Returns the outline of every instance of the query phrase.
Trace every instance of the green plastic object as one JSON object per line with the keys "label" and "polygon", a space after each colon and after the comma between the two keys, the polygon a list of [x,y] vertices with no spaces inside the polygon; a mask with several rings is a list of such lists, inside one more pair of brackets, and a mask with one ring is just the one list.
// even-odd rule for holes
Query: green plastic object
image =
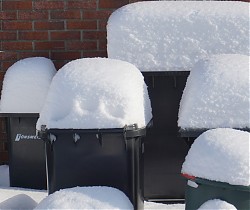
{"label": "green plastic object", "polygon": [[213,181],[205,179],[197,178],[193,178],[195,179],[188,179],[188,181],[185,194],[185,199],[186,203],[185,208],[187,210],[196,210],[204,203],[209,200],[216,199],[224,200],[225,201],[233,205],[238,209],[236,210],[249,210],[250,208],[250,186],[232,185],[226,183]]}

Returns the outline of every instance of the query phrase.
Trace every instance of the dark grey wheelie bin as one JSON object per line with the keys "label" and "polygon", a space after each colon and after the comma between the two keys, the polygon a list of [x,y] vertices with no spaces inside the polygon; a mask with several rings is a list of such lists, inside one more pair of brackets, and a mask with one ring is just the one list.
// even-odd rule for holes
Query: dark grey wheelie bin
{"label": "dark grey wheelie bin", "polygon": [[45,129],[45,126],[38,134],[45,140],[46,144],[47,169],[48,185],[48,190],[50,194],[60,189],[78,186],[107,186],[117,188],[126,194],[134,206],[134,209],[144,209],[143,188],[143,170],[144,142],[143,137],[146,133],[146,128],[138,128],[136,124],[123,128],[105,129]]}
{"label": "dark grey wheelie bin", "polygon": [[188,181],[188,182],[192,182],[194,184],[187,184],[186,191],[186,198],[185,209],[190,210],[196,210],[204,203],[209,200],[216,199],[220,199],[232,204],[233,205],[239,210],[245,210],[250,209],[250,186],[232,185],[222,182],[213,181],[196,177],[190,178],[192,177],[186,177]]}
{"label": "dark grey wheelie bin", "polygon": [[39,114],[37,113],[1,113],[0,117],[4,117],[6,120],[7,132],[8,143],[9,157],[9,164],[10,186],[13,187],[17,187],[37,189],[46,189],[47,186],[46,181],[46,172],[45,149],[44,143],[36,134],[36,124]]}
{"label": "dark grey wheelie bin", "polygon": [[148,130],[145,138],[144,173],[144,195],[146,200],[166,202],[179,202],[184,201],[186,181],[181,176],[181,167],[189,148],[179,135],[177,122],[178,116],[179,105],[189,72],[190,71],[145,71],[142,72],[145,82],[148,87],[148,91],[151,102],[153,117],[153,127]]}

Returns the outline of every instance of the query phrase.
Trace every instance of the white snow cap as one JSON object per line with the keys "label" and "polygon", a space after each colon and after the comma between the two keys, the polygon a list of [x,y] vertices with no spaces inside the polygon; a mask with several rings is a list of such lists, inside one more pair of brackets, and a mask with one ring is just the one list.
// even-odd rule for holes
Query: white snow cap
{"label": "white snow cap", "polygon": [[250,158],[249,154],[250,138],[250,133],[233,129],[225,128],[218,128],[207,131],[202,134],[195,140],[190,149],[186,157],[182,167],[182,173],[191,175],[197,177],[204,178],[210,180],[228,183],[232,185],[237,185],[250,186],[250,173],[249,169],[250,165],[249,162]]}
{"label": "white snow cap", "polygon": [[74,187],[76,188],[64,189],[56,192],[50,195],[40,202],[35,209],[85,209],[87,210],[92,209],[96,209],[98,210],[103,209],[108,210],[106,209],[121,210],[132,210],[133,206],[125,194],[119,190],[114,188],[108,187]]}
{"label": "white snow cap", "polygon": [[56,74],[56,70],[53,63],[50,59],[42,57],[33,57],[20,60],[13,64],[7,71],[4,77],[1,99],[0,106],[0,112],[7,113],[39,113],[44,103],[52,78]]}
{"label": "white snow cap", "polygon": [[219,199],[212,199],[214,200],[209,200],[205,202],[205,203],[200,206],[198,210],[237,210],[236,207],[229,203],[225,201],[223,201]]}
{"label": "white snow cap", "polygon": [[104,58],[85,58],[76,60],[70,62],[61,68],[54,78],[44,107],[40,114],[40,117],[37,123],[37,129],[40,130],[42,124],[49,128],[71,128],[76,129],[99,128],[121,128],[127,125],[137,123],[139,127],[145,127],[152,117],[151,110],[151,106],[146,85],[143,77],[140,71],[133,65],[123,61]]}
{"label": "white snow cap", "polygon": [[176,70],[188,70],[193,67],[194,63],[205,56],[213,54],[242,54],[249,55],[249,4],[245,2],[201,1],[151,1],[147,2],[140,2],[127,5],[117,10],[110,16],[107,27],[108,51],[108,57],[127,61],[135,65],[143,71]]}
{"label": "white snow cap", "polygon": [[211,128],[221,127],[238,128],[243,128],[250,127],[249,117],[250,109],[250,99],[249,95],[250,91],[249,80],[249,56],[233,54],[215,55],[207,59],[202,60],[195,65],[189,76],[181,99],[179,113],[178,126],[184,129]]}

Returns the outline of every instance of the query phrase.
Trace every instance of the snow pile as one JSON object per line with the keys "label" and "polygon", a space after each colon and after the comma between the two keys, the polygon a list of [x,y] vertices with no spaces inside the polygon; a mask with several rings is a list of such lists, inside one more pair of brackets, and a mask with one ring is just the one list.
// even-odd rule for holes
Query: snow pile
{"label": "snow pile", "polygon": [[0,165],[0,186],[3,187],[8,187],[10,186],[9,175],[9,167],[6,165]]}
{"label": "snow pile", "polygon": [[51,60],[46,58],[40,57],[33,57],[20,60],[13,64],[7,71],[4,78],[1,98],[0,107],[0,111],[6,113],[39,113],[43,105],[52,79],[56,72],[54,65]]}
{"label": "snow pile", "polygon": [[41,125],[45,125],[49,128],[71,128],[75,129],[98,128],[121,128],[127,125],[137,123],[139,127],[145,127],[152,117],[151,112],[151,107],[146,85],[145,85],[143,77],[140,71],[133,65],[123,61],[104,58],[84,58],[70,62],[61,68],[54,78],[51,85],[45,105],[40,113],[40,117],[37,123],[37,129],[40,130]]}
{"label": "snow pile", "polygon": [[37,209],[99,209],[105,209],[122,210],[127,209],[125,210],[133,209],[133,206],[129,200],[124,193],[114,188],[108,187],[74,187],[76,188],[64,189],[56,192],[50,195],[40,202],[36,208]]}
{"label": "snow pile", "polygon": [[203,204],[202,204],[198,210],[213,210],[211,209],[216,210],[237,210],[236,207],[231,204],[226,202],[227,201],[223,201],[218,199],[213,199],[215,200],[211,200],[207,201]]}
{"label": "snow pile", "polygon": [[249,100],[249,56],[233,54],[226,54],[224,55],[214,55],[207,59],[202,60],[195,65],[189,76],[181,99],[179,113],[178,126],[184,129],[211,128],[221,127],[242,128],[250,127],[249,116],[250,111]]}
{"label": "snow pile", "polygon": [[208,55],[215,54],[242,54],[249,55],[249,4],[245,2],[203,1],[153,1],[151,2],[140,2],[127,5],[117,10],[110,16],[107,27],[108,51],[108,57],[128,61],[144,71],[170,70],[174,68],[174,70],[180,70],[192,68],[195,62]]}
{"label": "snow pile", "polygon": [[0,203],[0,209],[19,209],[19,210],[23,209],[29,210],[33,209],[37,206],[37,202],[30,197],[30,196],[23,194],[18,194]]}
{"label": "snow pile", "polygon": [[182,173],[188,174],[197,177],[204,178],[210,180],[224,182],[234,185],[250,186],[249,155],[250,137],[250,133],[242,131],[226,128],[219,128],[207,131],[200,135],[194,142],[186,157],[182,167]]}

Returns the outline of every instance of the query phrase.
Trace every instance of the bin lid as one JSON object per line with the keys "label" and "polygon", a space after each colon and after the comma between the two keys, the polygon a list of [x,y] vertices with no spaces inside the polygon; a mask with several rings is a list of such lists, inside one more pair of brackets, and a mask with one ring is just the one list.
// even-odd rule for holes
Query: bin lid
{"label": "bin lid", "polygon": [[39,113],[0,113],[0,117],[5,117],[9,118],[14,117],[37,117],[37,118],[39,117]]}
{"label": "bin lid", "polygon": [[216,129],[208,130],[200,135],[194,142],[191,147],[188,153],[182,166],[182,173],[187,174],[191,177],[197,177],[214,181],[223,182],[228,183],[232,185],[237,185],[250,186],[249,156],[250,134],[249,132],[226,128],[218,128]]}
{"label": "bin lid", "polygon": [[26,58],[18,61],[11,66],[7,71],[4,77],[0,105],[0,112],[5,113],[39,113],[43,105],[52,79],[56,72],[55,66],[51,60],[47,58],[41,57],[33,57],[31,58]]}
{"label": "bin lid", "polygon": [[148,124],[152,117],[151,110],[151,106],[147,89],[144,79],[140,71],[133,65],[127,62],[123,61],[105,58],[85,58],[76,60],[70,62],[61,68],[53,79],[48,96],[37,123],[37,129],[40,130],[42,125],[46,125],[48,129],[52,128],[67,129],[112,128],[123,128],[125,125],[136,124],[140,127],[144,127]]}
{"label": "bin lid", "polygon": [[197,61],[207,55],[227,53],[249,54],[249,35],[248,31],[249,19],[249,4],[245,2],[201,1],[146,1],[126,5],[113,12],[108,21],[107,30],[107,45],[108,57],[127,61],[135,65],[142,71],[151,71],[154,67],[157,71],[175,68],[178,70],[192,68]]}

